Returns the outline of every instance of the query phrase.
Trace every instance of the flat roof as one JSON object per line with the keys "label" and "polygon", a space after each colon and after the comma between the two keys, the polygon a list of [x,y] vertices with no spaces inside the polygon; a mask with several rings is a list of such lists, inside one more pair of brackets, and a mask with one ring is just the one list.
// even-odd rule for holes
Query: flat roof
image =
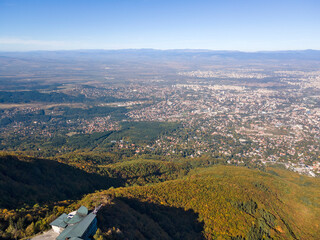
{"label": "flat roof", "polygon": [[64,240],[68,237],[70,237],[69,234],[70,232],[73,228],[73,226],[71,225],[69,226],[63,230],[60,234],[56,239],[57,240]]}
{"label": "flat roof", "polygon": [[92,222],[96,217],[96,215],[92,212],[81,220],[78,224],[72,225],[70,225],[63,231],[61,233],[57,238],[57,240],[63,240],[67,238],[72,238],[76,239],[76,237],[82,237],[85,232],[88,228]]}
{"label": "flat roof", "polygon": [[93,213],[88,214],[83,220],[76,225],[74,227],[70,232],[70,237],[79,237],[83,236],[83,235],[89,226],[96,217],[97,216]]}
{"label": "flat roof", "polygon": [[68,215],[64,213],[61,215],[56,219],[52,222],[50,224],[51,226],[55,226],[65,228],[67,225],[66,220]]}

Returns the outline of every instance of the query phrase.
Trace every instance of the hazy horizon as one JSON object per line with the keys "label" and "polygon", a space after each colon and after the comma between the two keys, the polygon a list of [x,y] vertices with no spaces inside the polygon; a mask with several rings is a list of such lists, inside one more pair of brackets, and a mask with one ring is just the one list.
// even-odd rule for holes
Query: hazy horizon
{"label": "hazy horizon", "polygon": [[60,52],[58,51],[65,52],[87,51],[142,51],[146,50],[159,51],[180,51],[207,52],[226,52],[251,53],[262,53],[283,52],[294,52],[315,51],[320,51],[320,49],[288,49],[266,50],[247,51],[241,50],[220,49],[222,50],[213,49],[181,48],[164,49],[156,48],[130,48],[108,49],[103,49],[95,48],[89,49],[91,48],[85,49],[86,48],[82,49],[66,49],[46,50],[42,50],[38,49],[32,50],[0,50],[0,52],[4,53],[6,52],[11,53],[15,53],[15,52],[19,53],[38,52]]}

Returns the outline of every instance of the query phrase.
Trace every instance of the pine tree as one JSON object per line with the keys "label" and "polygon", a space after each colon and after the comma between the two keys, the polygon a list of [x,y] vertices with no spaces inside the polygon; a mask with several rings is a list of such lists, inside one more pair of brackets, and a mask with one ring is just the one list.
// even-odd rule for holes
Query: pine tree
{"label": "pine tree", "polygon": [[35,232],[35,225],[33,221],[28,227],[27,227],[25,232],[26,236],[30,236],[34,234]]}
{"label": "pine tree", "polygon": [[94,234],[94,239],[97,240],[104,240],[105,239],[100,228],[98,228],[95,235]]}

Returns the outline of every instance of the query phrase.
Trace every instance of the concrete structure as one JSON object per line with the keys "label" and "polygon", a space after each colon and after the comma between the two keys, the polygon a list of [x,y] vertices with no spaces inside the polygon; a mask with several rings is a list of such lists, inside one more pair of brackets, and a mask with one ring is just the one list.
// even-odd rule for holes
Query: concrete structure
{"label": "concrete structure", "polygon": [[52,229],[48,231],[36,236],[32,237],[31,240],[55,240],[59,235],[59,233],[54,232],[54,230]]}

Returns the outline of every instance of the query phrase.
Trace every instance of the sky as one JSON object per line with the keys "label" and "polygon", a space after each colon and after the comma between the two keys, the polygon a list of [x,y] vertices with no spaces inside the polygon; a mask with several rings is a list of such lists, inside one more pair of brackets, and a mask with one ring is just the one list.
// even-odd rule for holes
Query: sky
{"label": "sky", "polygon": [[131,48],[178,49],[203,49],[219,50],[264,51],[315,49],[320,50],[320,0],[314,0],[0,0],[0,51],[60,50],[85,49],[127,49]]}

